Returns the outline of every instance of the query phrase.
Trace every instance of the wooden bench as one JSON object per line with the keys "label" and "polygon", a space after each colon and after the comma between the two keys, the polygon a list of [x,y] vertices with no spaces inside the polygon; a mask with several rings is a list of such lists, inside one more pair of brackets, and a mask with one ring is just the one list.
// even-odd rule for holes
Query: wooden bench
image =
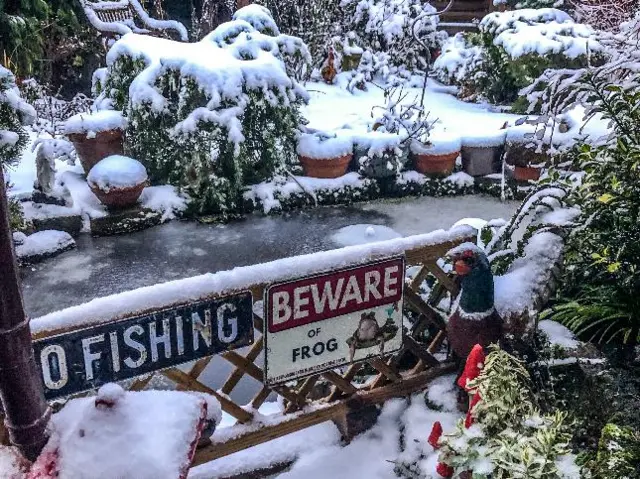
{"label": "wooden bench", "polygon": [[160,20],[151,18],[141,5],[138,0],[98,1],[81,0],[86,15],[90,23],[101,35],[107,48],[115,40],[128,33],[148,34],[188,42],[188,34],[184,25],[179,22],[171,20]]}

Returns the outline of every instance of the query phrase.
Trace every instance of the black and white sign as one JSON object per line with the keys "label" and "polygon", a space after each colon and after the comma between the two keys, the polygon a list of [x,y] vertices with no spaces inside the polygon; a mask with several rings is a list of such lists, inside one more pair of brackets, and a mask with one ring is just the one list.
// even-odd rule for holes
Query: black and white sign
{"label": "black and white sign", "polygon": [[402,320],[402,310],[404,275],[404,259],[399,257],[374,262],[361,266],[303,278],[290,282],[271,285],[266,293],[265,310],[266,323],[265,342],[265,382],[270,385],[278,384],[308,376],[356,362],[385,355],[400,350],[403,341]]}
{"label": "black and white sign", "polygon": [[231,296],[157,312],[67,333],[33,342],[35,358],[41,369],[45,391],[45,397],[50,400],[98,387],[105,383],[127,379],[245,346],[253,343],[253,317],[251,292]]}

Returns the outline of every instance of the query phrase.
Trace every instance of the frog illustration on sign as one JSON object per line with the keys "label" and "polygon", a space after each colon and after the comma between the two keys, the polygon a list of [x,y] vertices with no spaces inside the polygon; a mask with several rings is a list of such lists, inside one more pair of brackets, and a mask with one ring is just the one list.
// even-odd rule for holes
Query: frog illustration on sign
{"label": "frog illustration on sign", "polygon": [[389,341],[397,335],[399,328],[393,321],[393,313],[399,310],[399,303],[393,303],[389,308],[385,310],[388,316],[386,321],[383,326],[379,325],[374,311],[370,311],[362,313],[357,329],[346,341],[350,349],[350,361],[353,361],[356,349],[364,349],[372,347],[376,345],[380,345],[380,354],[384,353],[385,342]]}

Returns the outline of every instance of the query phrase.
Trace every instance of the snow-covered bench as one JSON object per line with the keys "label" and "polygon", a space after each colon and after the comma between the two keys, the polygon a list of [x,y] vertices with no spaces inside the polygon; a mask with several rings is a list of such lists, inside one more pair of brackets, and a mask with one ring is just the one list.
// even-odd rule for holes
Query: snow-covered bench
{"label": "snow-covered bench", "polygon": [[[99,31],[106,45],[112,42],[119,37],[128,33],[149,34],[168,38],[175,37],[182,41],[188,41],[188,32],[182,23],[171,20],[158,20],[150,17],[138,0],[96,1],[82,0],[83,9],[91,25]],[[140,22],[141,26],[136,25],[136,19]]]}

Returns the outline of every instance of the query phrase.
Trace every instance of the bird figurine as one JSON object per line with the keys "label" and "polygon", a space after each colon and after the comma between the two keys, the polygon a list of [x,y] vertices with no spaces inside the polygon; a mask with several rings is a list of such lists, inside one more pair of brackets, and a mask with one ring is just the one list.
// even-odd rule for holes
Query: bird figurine
{"label": "bird figurine", "polygon": [[484,348],[491,344],[500,342],[503,336],[503,321],[495,309],[494,300],[494,279],[488,259],[483,250],[471,243],[465,243],[450,251],[447,255],[453,261],[455,273],[461,278],[461,290],[455,301],[447,326],[448,340],[454,354],[459,361],[464,361],[477,343]]}

